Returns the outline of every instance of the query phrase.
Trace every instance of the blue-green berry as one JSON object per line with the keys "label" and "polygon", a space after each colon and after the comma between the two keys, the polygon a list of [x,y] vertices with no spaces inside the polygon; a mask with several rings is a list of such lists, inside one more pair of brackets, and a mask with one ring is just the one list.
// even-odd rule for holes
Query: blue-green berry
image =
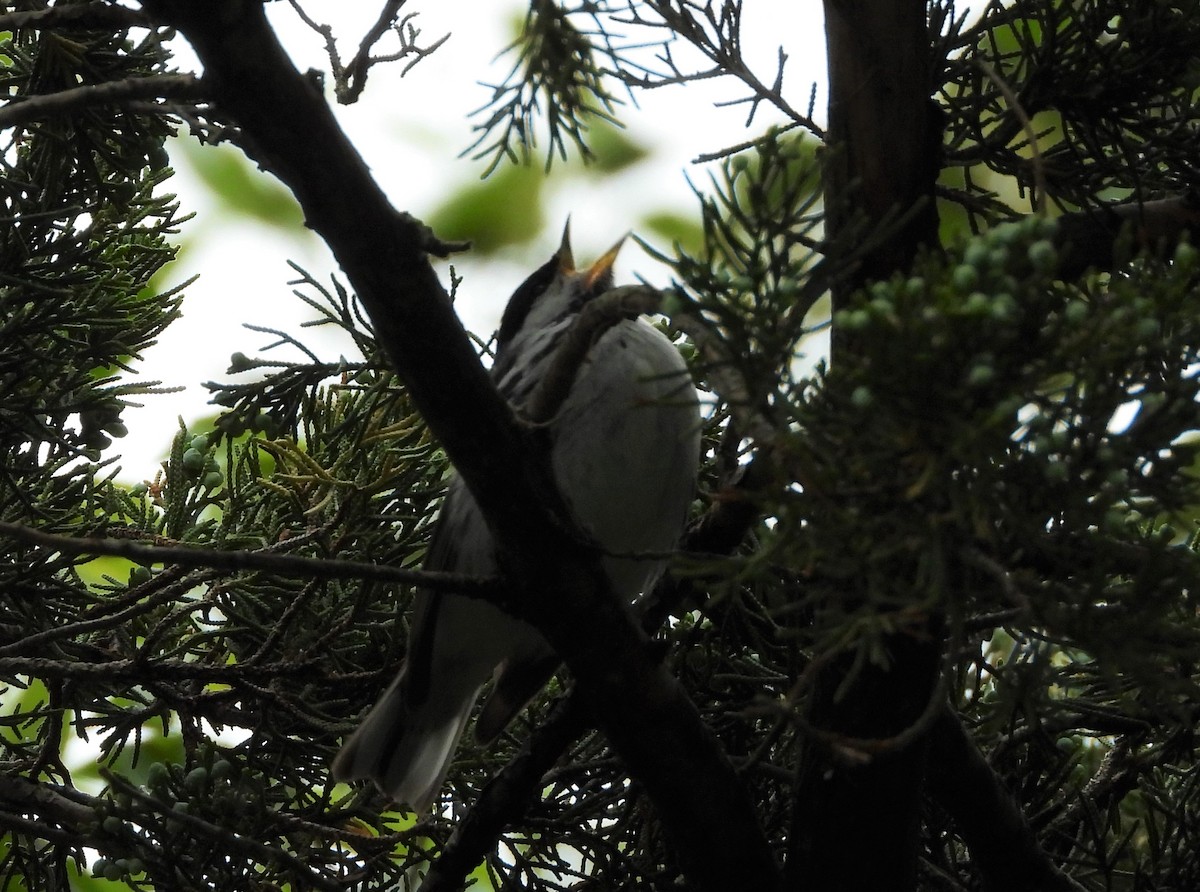
{"label": "blue-green berry", "polygon": [[1036,271],[1043,273],[1050,273],[1057,267],[1057,251],[1052,243],[1047,240],[1039,240],[1030,245],[1027,252],[1031,264]]}

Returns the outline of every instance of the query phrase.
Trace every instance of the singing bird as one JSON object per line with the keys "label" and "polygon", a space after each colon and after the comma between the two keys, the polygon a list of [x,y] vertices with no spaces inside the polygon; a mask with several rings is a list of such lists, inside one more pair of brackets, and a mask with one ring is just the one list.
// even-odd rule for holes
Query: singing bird
{"label": "singing bird", "polygon": [[[629,318],[605,330],[589,350],[559,411],[548,423],[551,465],[556,482],[579,527],[602,549],[602,566],[616,595],[631,602],[651,588],[664,568],[663,554],[677,545],[695,489],[699,457],[700,423],[697,394],[684,361],[669,339],[643,318]],[[476,736],[485,743],[497,736],[535,693],[555,663],[553,651],[534,627],[484,601],[455,595],[417,592],[405,664],[394,681],[344,745],[331,767],[337,780],[369,779],[394,800],[424,813],[437,797],[459,738],[489,677],[495,682],[475,724]],[[586,270],[576,270],[567,226],[557,253],[519,286],[507,303],[497,335],[493,376],[501,393],[519,412],[535,392],[582,307],[611,288],[620,241]],[[482,514],[461,479],[452,479],[425,560],[425,569],[488,576],[498,573],[497,549]]]}

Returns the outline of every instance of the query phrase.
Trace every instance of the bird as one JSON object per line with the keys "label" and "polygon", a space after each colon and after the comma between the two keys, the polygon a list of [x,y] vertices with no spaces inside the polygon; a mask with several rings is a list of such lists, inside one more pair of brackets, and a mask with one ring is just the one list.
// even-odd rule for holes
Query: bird
{"label": "bird", "polygon": [[[556,484],[577,525],[601,549],[601,565],[615,594],[629,604],[651,589],[665,568],[665,555],[678,545],[697,486],[701,426],[698,395],[685,361],[669,339],[643,317],[625,318],[603,331],[589,349],[559,410],[547,423],[549,459]],[[337,781],[370,780],[393,801],[425,814],[437,798],[460,738],[489,679],[494,683],[475,723],[476,738],[485,744],[495,739],[547,681],[560,660],[534,627],[482,599],[420,591],[415,595],[406,655],[397,677],[343,745],[331,766]],[[513,291],[500,320],[491,372],[500,392],[519,414],[531,399],[582,308],[613,287],[613,266],[624,239],[584,270],[576,269],[567,222],[558,251]],[[496,576],[500,563],[485,518],[460,477],[451,478],[424,560],[424,569]]]}

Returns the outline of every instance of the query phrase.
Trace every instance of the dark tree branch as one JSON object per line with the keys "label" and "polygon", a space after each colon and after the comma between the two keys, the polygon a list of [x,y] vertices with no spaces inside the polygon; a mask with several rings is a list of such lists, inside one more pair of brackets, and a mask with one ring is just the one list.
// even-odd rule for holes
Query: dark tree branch
{"label": "dark tree branch", "polygon": [[1123,234],[1130,239],[1123,256],[1128,257],[1129,249],[1146,251],[1166,257],[1183,238],[1188,237],[1195,243],[1195,235],[1200,232],[1200,193],[1188,192],[1182,195],[1150,201],[1109,205],[1095,210],[1082,211],[1060,217],[1055,240],[1060,252],[1059,276],[1065,280],[1075,279],[1088,269],[1111,270],[1123,257],[1121,241]]}
{"label": "dark tree branch", "polygon": [[[483,790],[448,842],[426,878],[419,892],[440,892],[462,888],[469,873],[486,857],[505,828],[519,821],[542,784],[543,778],[579,736],[594,725],[578,693],[572,690],[557,703],[548,720],[535,729],[520,751]],[[686,552],[729,554],[740,544],[760,516],[756,497],[774,481],[775,463],[759,456],[743,467],[739,481],[692,526],[680,548]],[[696,594],[689,582],[667,575],[638,606],[644,631],[654,633],[679,606]],[[546,665],[543,684],[557,670],[557,665]]]}
{"label": "dark tree branch", "polygon": [[96,811],[87,805],[67,796],[46,784],[38,784],[16,775],[0,772],[0,801],[7,806],[6,810],[37,813],[45,820],[62,825],[79,825],[94,821],[96,817]]}
{"label": "dark tree branch", "polygon": [[148,27],[152,21],[139,11],[105,2],[94,2],[89,4],[57,5],[43,9],[7,13],[0,16],[0,30],[17,30],[23,28],[33,28],[46,29],[61,25],[69,25],[73,27]]}
{"label": "dark tree branch", "polygon": [[900,229],[881,240],[862,258],[859,277],[844,284],[849,292],[863,282],[888,278],[894,272],[908,267],[920,246],[935,243],[938,218],[932,192],[940,166],[941,130],[932,104],[925,3],[872,0],[825,0],[830,92],[825,192],[832,246],[837,249],[846,235],[856,239],[891,220],[902,220]]}
{"label": "dark tree branch", "polygon": [[79,678],[94,680],[123,681],[139,684],[151,681],[178,681],[182,680],[224,683],[233,685],[255,679],[267,681],[283,677],[311,677],[321,659],[315,656],[305,660],[292,659],[285,662],[253,664],[244,663],[220,666],[179,659],[117,659],[89,662],[77,659],[58,659],[46,657],[19,656],[15,657],[0,657],[0,673],[11,675],[26,675],[46,679]]}
{"label": "dark tree branch", "polygon": [[199,100],[206,98],[203,83],[193,75],[183,74],[134,78],[91,85],[85,85],[53,93],[10,100],[0,111],[0,129],[26,123],[30,121],[69,114],[88,108],[107,105],[123,105],[131,102],[155,98]]}
{"label": "dark tree branch", "polygon": [[496,841],[507,826],[520,819],[540,789],[543,777],[576,739],[590,727],[586,711],[578,697],[572,694],[560,700],[550,716],[526,741],[517,755],[484,788],[466,816],[461,820],[421,885],[420,892],[449,892],[463,888],[468,875],[495,846]]}
{"label": "dark tree branch", "polygon": [[[294,191],[310,226],[326,240],[365,308],[385,353],[488,519],[527,616],[566,661],[598,723],[650,795],[685,873],[694,888],[723,890],[744,885],[767,890],[779,887],[778,871],[749,796],[719,744],[676,679],[666,669],[628,609],[608,590],[596,554],[581,544],[569,526],[535,437],[520,426],[482,367],[426,255],[447,251],[419,221],[392,209],[317,90],[293,66],[267,24],[261,4],[247,0],[146,0],[145,9],[188,37],[205,67],[205,82],[222,113],[241,125],[247,152]],[[553,520],[545,505],[557,505],[560,519]]]}
{"label": "dark tree branch", "polygon": [[983,879],[985,892],[1082,892],[1082,887],[1062,872],[1050,861],[1017,803],[1007,791],[954,713],[947,707],[939,717],[932,733],[929,756],[928,783],[930,795],[951,815]]}
{"label": "dark tree branch", "polygon": [[254,570],[314,579],[365,579],[394,582],[421,587],[434,591],[451,591],[466,597],[499,599],[503,590],[497,580],[461,574],[408,569],[364,562],[297,556],[260,551],[222,550],[181,545],[148,545],[120,538],[66,536],[48,533],[15,523],[0,522],[0,534],[69,555],[101,555],[123,557],[144,564],[162,563],[187,568],[208,568],[234,572]]}
{"label": "dark tree branch", "polygon": [[295,192],[310,228],[325,238],[351,281],[370,318],[382,347],[480,503],[499,526],[526,531],[531,472],[524,461],[528,446],[508,404],[500,396],[480,363],[427,256],[445,256],[455,247],[438,241],[419,220],[395,210],[374,182],[360,155],[344,136],[318,89],[294,68],[263,16],[260,4],[235,0],[213,3],[157,0],[144,4],[147,10],[184,31],[206,66],[205,81],[223,113],[241,126],[247,152]]}
{"label": "dark tree branch", "polygon": [[[941,131],[931,98],[926,3],[920,0],[828,0],[824,3],[829,61],[830,96],[824,184],[828,251],[833,264],[856,270],[833,288],[835,309],[867,282],[884,279],[909,267],[922,246],[936,243],[937,217],[933,196],[940,158]],[[824,892],[886,889],[901,892],[915,889],[921,800],[928,734],[903,747],[870,757],[844,761],[817,740],[806,739],[798,763],[787,869],[789,885]],[[936,688],[940,665],[941,618],[932,613],[919,628],[886,636],[879,643],[885,660],[868,659],[859,667],[856,652],[837,654],[816,669],[806,709],[808,725],[834,735],[885,740],[917,725]],[[835,328],[832,345],[833,363],[857,349],[851,334]],[[828,610],[846,611],[859,595],[849,592]]]}

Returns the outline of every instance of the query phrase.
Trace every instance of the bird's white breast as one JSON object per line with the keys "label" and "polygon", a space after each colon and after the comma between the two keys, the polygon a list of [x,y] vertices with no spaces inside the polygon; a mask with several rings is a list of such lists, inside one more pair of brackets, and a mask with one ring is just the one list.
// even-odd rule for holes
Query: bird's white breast
{"label": "bird's white breast", "polygon": [[616,592],[631,600],[652,583],[663,567],[661,558],[619,558],[615,555],[661,553],[674,549],[693,494],[700,430],[696,392],[682,357],[666,337],[644,320],[627,320],[606,331],[589,353],[565,404],[551,425],[553,470],[559,486],[578,521],[611,557],[604,561]]}

